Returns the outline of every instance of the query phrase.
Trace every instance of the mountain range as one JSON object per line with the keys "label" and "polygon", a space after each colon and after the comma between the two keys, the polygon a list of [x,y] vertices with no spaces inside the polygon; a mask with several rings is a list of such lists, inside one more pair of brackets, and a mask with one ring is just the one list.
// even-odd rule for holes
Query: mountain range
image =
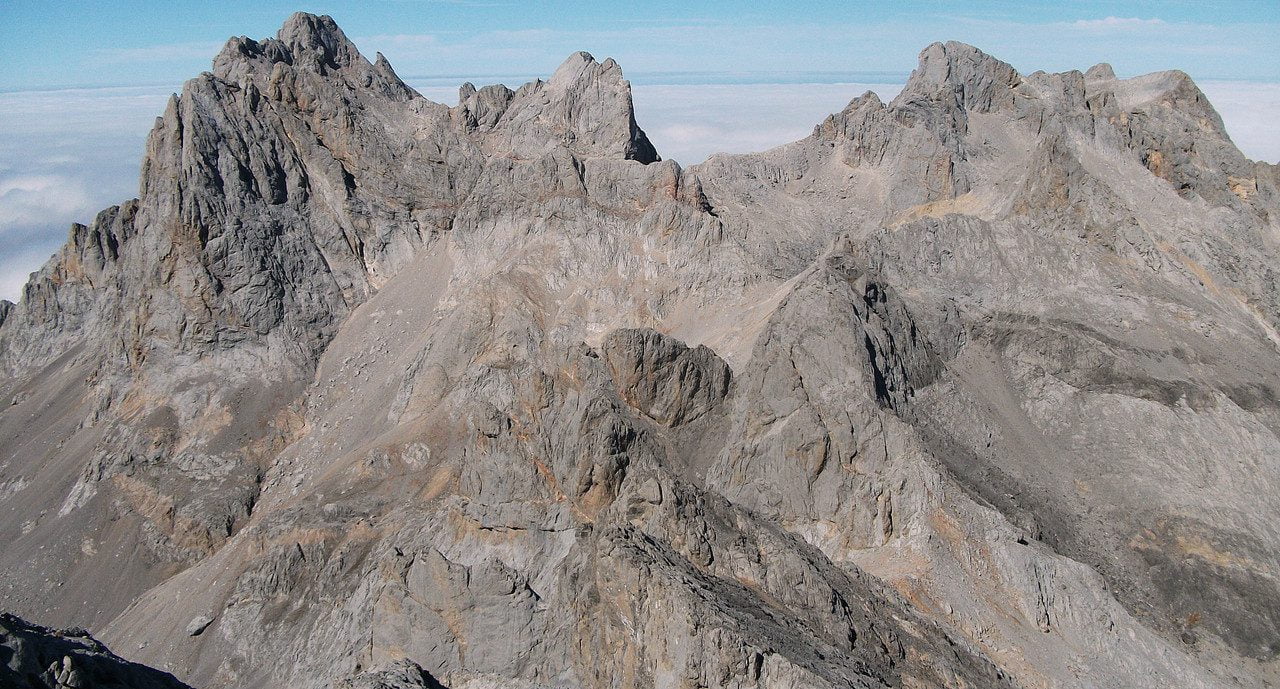
{"label": "mountain range", "polygon": [[1242,156],[1193,80],[1176,70],[1119,80],[1110,67],[1027,75],[967,44],[933,43],[891,103],[866,92],[794,144],[686,167],[662,158],[636,121],[620,65],[577,52],[548,78],[519,87],[462,85],[456,107],[430,102],[403,83],[383,56],[367,61],[330,18],[297,13],[270,39],[235,38],[167,104],[148,138],[137,197],[102,211],[30,278],[18,304],[0,303],[0,602],[0,679],[16,686],[375,687],[1270,687],[1280,675],[1280,169]]}

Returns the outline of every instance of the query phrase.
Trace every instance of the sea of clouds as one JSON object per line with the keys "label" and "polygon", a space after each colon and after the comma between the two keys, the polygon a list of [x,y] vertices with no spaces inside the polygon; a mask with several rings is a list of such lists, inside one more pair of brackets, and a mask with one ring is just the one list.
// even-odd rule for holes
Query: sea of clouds
{"label": "sea of clouds", "polygon": [[[29,274],[43,264],[65,239],[71,222],[89,223],[100,209],[137,195],[139,168],[146,136],[174,88],[153,86],[0,93],[0,297],[16,301]],[[637,119],[662,156],[687,166],[705,160],[710,154],[760,151],[805,137],[826,115],[840,110],[853,98],[870,89],[887,101],[901,89],[901,83],[870,83],[854,80],[838,83],[649,83],[639,78],[632,87]],[[1209,81],[1198,83],[1221,114],[1234,141],[1250,158],[1280,162],[1280,84],[1230,81]],[[435,79],[412,84],[429,99],[451,104],[456,103],[457,89]]]}

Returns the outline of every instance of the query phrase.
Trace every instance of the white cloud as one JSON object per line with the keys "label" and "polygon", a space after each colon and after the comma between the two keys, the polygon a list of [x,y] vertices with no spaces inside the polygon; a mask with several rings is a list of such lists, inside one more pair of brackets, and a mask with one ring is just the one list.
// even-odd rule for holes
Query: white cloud
{"label": "white cloud", "polygon": [[1160,26],[1165,25],[1164,21],[1158,18],[1144,19],[1135,17],[1127,18],[1109,16],[1101,19],[1079,20],[1072,23],[1075,28],[1090,30],[1127,30]]}
{"label": "white cloud", "polygon": [[147,63],[176,60],[195,59],[205,60],[217,55],[226,42],[196,42],[164,44],[131,48],[113,48],[96,51],[94,54],[98,62],[106,64]]}
{"label": "white cloud", "polygon": [[882,100],[890,100],[901,88],[901,84],[831,83],[805,83],[789,84],[764,83],[760,84],[723,84],[633,85],[633,97],[637,120],[662,156],[689,165],[701,162],[714,153],[740,153],[762,151],[806,137],[829,114],[840,111],[854,98],[868,90],[875,90]]}
{"label": "white cloud", "polygon": [[[70,222],[86,220],[107,203],[99,196],[90,192],[87,175],[78,176],[74,173],[0,175],[0,298],[16,301],[30,273],[39,268],[64,240]],[[33,167],[46,167],[37,162],[33,162]]]}
{"label": "white cloud", "polygon": [[28,249],[15,253],[0,254],[0,298],[15,302],[19,299],[23,287],[28,280],[31,273],[39,269],[50,257],[56,249],[57,243],[49,242],[38,248]]}
{"label": "white cloud", "polygon": [[113,88],[0,93],[0,205],[0,298],[16,300],[29,273],[37,270],[62,243],[72,222],[89,223],[99,210],[137,195],[137,178],[145,138],[172,89],[160,87]]}
{"label": "white cloud", "polygon": [[719,130],[713,127],[684,123],[677,123],[673,124],[659,124],[650,127],[652,131],[648,132],[650,137],[665,140],[679,146],[690,146],[717,136],[721,134]]}
{"label": "white cloud", "polygon": [[18,227],[43,223],[52,218],[82,216],[95,212],[94,203],[82,180],[62,174],[39,174],[0,177],[0,234],[4,234]]}
{"label": "white cloud", "polygon": [[1221,116],[1233,141],[1247,157],[1276,164],[1280,162],[1280,129],[1275,125],[1280,115],[1280,84],[1256,82],[1202,81],[1198,85]]}

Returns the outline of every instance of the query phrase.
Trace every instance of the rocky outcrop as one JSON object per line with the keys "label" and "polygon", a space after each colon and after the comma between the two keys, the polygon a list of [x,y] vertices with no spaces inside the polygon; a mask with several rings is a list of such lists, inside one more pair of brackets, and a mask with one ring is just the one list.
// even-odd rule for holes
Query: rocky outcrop
{"label": "rocky outcrop", "polygon": [[128,661],[116,655],[82,629],[54,630],[31,624],[11,614],[0,613],[0,658],[5,662],[0,667],[0,682],[15,689],[188,689],[170,674]]}
{"label": "rocky outcrop", "polygon": [[463,85],[455,108],[429,102],[405,86],[383,58],[367,62],[329,18],[295,14],[273,39],[237,38],[169,104],[149,139],[140,195],[77,227],[0,323],[0,606],[59,623],[87,625],[135,658],[205,687],[619,687],[1268,686],[1279,681],[1276,549],[1280,549],[1280,367],[1276,167],[1242,157],[1203,95],[1179,72],[1118,80],[1111,69],[1026,74],[963,43],[929,45],[904,91],[890,103],[865,93],[792,145],[686,167],[660,158],[634,120],[628,86],[615,62],[574,53],[551,78],[520,87]]}
{"label": "rocky outcrop", "polygon": [[568,58],[547,82],[534,81],[514,92],[502,85],[488,86],[478,92],[470,83],[463,85],[459,95],[459,110],[468,131],[484,138],[486,148],[533,158],[559,145],[583,156],[621,157],[647,164],[661,160],[652,144],[635,122],[629,83],[622,78],[621,68],[611,58],[600,64],[587,52],[578,52]]}
{"label": "rocky outcrop", "polygon": [[602,348],[602,354],[618,392],[626,402],[652,420],[667,426],[678,426],[694,420],[703,415],[724,398],[728,391],[731,373],[728,365],[706,346],[690,348],[683,343],[652,330],[622,329],[614,331],[607,336]]}
{"label": "rocky outcrop", "polygon": [[400,660],[385,667],[365,671],[352,678],[342,680],[334,684],[335,689],[447,689],[412,661]]}

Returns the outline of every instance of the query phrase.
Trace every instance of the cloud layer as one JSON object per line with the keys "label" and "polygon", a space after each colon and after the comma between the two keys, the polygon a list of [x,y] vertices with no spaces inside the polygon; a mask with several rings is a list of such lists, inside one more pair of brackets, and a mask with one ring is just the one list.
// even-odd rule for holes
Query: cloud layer
{"label": "cloud layer", "polygon": [[103,208],[136,195],[139,167],[145,138],[172,89],[151,87],[87,89],[0,94],[0,213],[0,297],[15,301],[29,273],[39,268],[66,238],[71,222],[88,222]]}
{"label": "cloud layer", "polygon": [[1245,155],[1253,159],[1280,164],[1280,127],[1276,126],[1280,118],[1280,84],[1274,83],[1224,81],[1204,81],[1197,84],[1220,114],[1233,141]]}
{"label": "cloud layer", "polygon": [[715,152],[740,153],[766,150],[805,137],[829,114],[840,111],[855,97],[868,90],[875,90],[882,100],[888,101],[901,90],[901,84],[839,83],[779,84],[778,83],[721,85],[691,84],[669,85],[633,85],[633,98],[637,119],[663,157],[688,165],[699,163]]}

